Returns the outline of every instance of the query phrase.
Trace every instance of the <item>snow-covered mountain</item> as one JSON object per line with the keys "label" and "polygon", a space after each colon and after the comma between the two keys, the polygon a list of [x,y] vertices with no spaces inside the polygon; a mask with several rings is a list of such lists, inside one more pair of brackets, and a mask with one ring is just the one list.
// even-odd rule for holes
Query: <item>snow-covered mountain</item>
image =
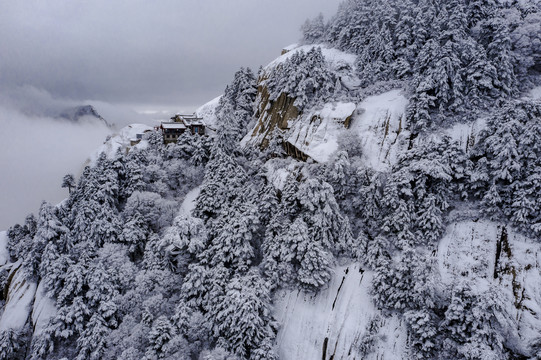
{"label": "snow-covered mountain", "polygon": [[[541,229],[541,105],[535,85],[540,82],[537,49],[541,11],[537,2],[442,1],[370,2],[353,0],[342,3],[337,15],[326,24],[321,16],[303,25],[303,45],[287,46],[283,54],[256,74],[242,67],[222,94],[196,111],[213,129],[210,137],[184,132],[176,143],[165,145],[160,130],[133,124],[107,140],[97,151],[67,199],[56,206],[43,203],[38,214],[0,234],[0,280],[4,289],[0,319],[0,359],[346,359],[533,359],[540,356],[541,297],[539,256]],[[135,134],[142,134],[141,142],[131,142]]]}
{"label": "snow-covered mountain", "polygon": [[92,105],[83,105],[77,106],[72,108],[66,109],[58,115],[59,118],[68,120],[76,123],[80,121],[84,118],[90,118],[94,120],[98,120],[107,126],[111,126],[97,111]]}

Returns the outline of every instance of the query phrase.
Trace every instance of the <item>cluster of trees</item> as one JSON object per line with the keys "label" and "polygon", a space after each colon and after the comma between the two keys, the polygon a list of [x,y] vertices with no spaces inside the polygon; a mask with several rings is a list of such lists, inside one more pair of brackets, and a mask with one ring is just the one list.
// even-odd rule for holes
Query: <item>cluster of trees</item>
{"label": "cluster of trees", "polygon": [[334,71],[330,70],[326,64],[320,47],[315,47],[306,52],[302,51],[296,51],[287,59],[282,63],[271,69],[270,73],[264,75],[268,78],[263,82],[269,92],[271,101],[275,101],[280,95],[285,94],[290,98],[295,99],[294,105],[301,111],[318,103],[322,103],[330,99],[338,87],[336,85],[338,78]]}
{"label": "cluster of trees", "polygon": [[[460,359],[483,358],[484,354],[490,358],[501,359],[510,357],[507,333],[512,326],[505,304],[510,302],[494,287],[480,288],[473,280],[466,278],[448,287],[438,284],[435,252],[442,236],[450,211],[468,201],[489,215],[498,216],[499,221],[505,221],[505,216],[494,213],[502,209],[499,204],[490,203],[486,197],[493,180],[498,184],[498,191],[510,197],[507,203],[517,205],[517,196],[504,188],[525,185],[524,192],[536,183],[527,181],[535,170],[535,147],[531,141],[528,149],[517,144],[523,151],[495,151],[495,145],[509,148],[509,138],[502,135],[507,131],[499,128],[506,123],[498,112],[469,154],[456,142],[445,136],[421,139],[409,150],[400,156],[397,162],[389,172],[379,173],[366,169],[356,153],[340,152],[326,165],[317,166],[313,173],[319,174],[331,184],[335,199],[344,216],[349,217],[355,238],[350,246],[356,253],[357,259],[374,272],[372,283],[372,295],[376,306],[386,314],[400,314],[407,325],[409,357],[423,359]],[[536,139],[539,111],[528,102],[513,107],[507,119],[522,119],[517,113],[523,113],[523,126],[527,121],[530,129],[516,127],[514,134],[526,144],[526,139]],[[504,164],[509,164],[509,153],[524,166],[524,174],[513,173],[513,182],[502,182],[497,174],[507,173]],[[358,350],[368,354],[374,346],[379,328],[376,324],[370,325]],[[537,218],[523,218],[526,225],[536,227]],[[528,192],[530,201],[537,201],[537,195]],[[530,228],[524,228],[528,235],[532,235]]]}
{"label": "cluster of trees", "polygon": [[[126,319],[140,323],[134,336],[139,336],[135,358],[140,359],[145,353],[151,358],[160,351],[153,342],[156,332],[164,331],[158,319],[144,323],[141,310],[151,296],[173,297],[178,287],[157,250],[162,230],[172,223],[180,201],[187,192],[202,181],[205,165],[210,155],[211,141],[199,136],[184,135],[178,142],[164,147],[160,134],[152,133],[145,138],[149,145],[145,148],[132,148],[129,153],[120,152],[109,158],[103,153],[92,167],[86,167],[76,185],[72,175],[65,176],[62,186],[70,189],[69,198],[56,207],[43,202],[38,217],[29,216],[23,225],[16,225],[9,230],[8,250],[13,261],[21,260],[21,268],[28,280],[43,283],[48,295],[56,301],[57,312],[43,332],[32,337],[32,343],[23,347],[15,341],[0,353],[0,358],[9,358],[18,345],[35,359],[64,357],[82,359],[122,358],[117,346],[126,329],[122,326]],[[156,291],[154,281],[162,287]],[[133,355],[136,351],[127,346]],[[157,308],[155,314],[163,314]]]}
{"label": "cluster of trees", "polygon": [[[493,287],[479,289],[467,278],[443,290],[436,284],[433,253],[442,236],[451,210],[468,202],[479,207],[484,215],[505,221],[534,236],[541,237],[541,107],[533,101],[502,102],[487,118],[487,127],[469,153],[447,136],[417,137],[389,171],[376,172],[363,163],[358,138],[345,139],[334,157],[325,164],[268,156],[270,151],[279,151],[278,139],[271,139],[267,152],[239,145],[254,120],[257,78],[249,68],[237,72],[217,106],[217,135],[213,138],[183,134],[175,144],[164,145],[160,134],[151,132],[143,138],[148,145],[108,157],[103,155],[76,180],[66,175],[61,185],[70,191],[67,200],[56,206],[43,203],[38,214],[9,229],[9,252],[29,280],[42,283],[58,309],[43,332],[33,335],[30,346],[24,344],[30,330],[0,332],[0,359],[7,359],[24,350],[33,359],[253,359],[277,359],[275,340],[278,327],[272,313],[272,292],[286,286],[314,293],[328,285],[337,258],[355,259],[373,272],[372,296],[382,315],[399,314],[407,325],[409,356],[421,359],[509,358],[506,331],[511,328],[502,298]],[[327,25],[320,16],[302,26],[306,43],[325,42],[358,55],[357,70],[366,83],[397,79],[408,81],[413,90],[408,122],[415,133],[432,125],[436,110],[441,116],[486,106],[529,85],[540,64],[538,5],[527,1],[516,3],[474,0],[367,1],[347,0]],[[338,73],[326,64],[320,47],[298,52],[260,76],[273,102],[285,93],[301,111],[333,98],[341,87]],[[366,355],[374,349],[382,318],[375,317],[359,343],[359,352]],[[198,186],[200,190],[191,213],[177,212],[187,193]],[[267,176],[268,166],[288,171],[283,185],[275,186]]]}
{"label": "cluster of trees", "polygon": [[478,143],[472,151],[472,160],[475,164],[470,185],[475,196],[479,198],[487,215],[496,219],[509,219],[513,225],[527,234],[537,238],[541,238],[541,149],[539,145],[541,138],[541,106],[538,102],[522,101],[510,102],[492,114],[487,120],[487,128],[480,134]]}
{"label": "cluster of trees", "polygon": [[346,0],[340,6],[338,12],[328,23],[324,23],[322,16],[307,21],[302,28],[305,43],[327,43],[338,48],[358,55],[357,70],[364,85],[370,85],[378,81],[405,80],[413,93],[408,117],[415,131],[422,131],[436,122],[438,113],[444,113],[438,118],[445,121],[450,116],[469,117],[473,115],[472,110],[486,109],[494,103],[530,86],[540,70],[539,41],[541,34],[541,9],[536,1],[453,0],[437,1],[430,0],[412,1],[374,1]]}

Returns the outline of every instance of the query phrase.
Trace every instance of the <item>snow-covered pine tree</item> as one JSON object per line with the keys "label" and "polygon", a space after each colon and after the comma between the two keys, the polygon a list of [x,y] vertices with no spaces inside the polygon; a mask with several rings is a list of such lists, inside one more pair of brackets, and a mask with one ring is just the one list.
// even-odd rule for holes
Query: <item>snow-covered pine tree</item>
{"label": "snow-covered pine tree", "polygon": [[[62,225],[60,221],[57,217],[55,208],[51,205],[45,202],[43,202],[40,208],[38,220],[36,228],[36,233],[32,241],[25,250],[22,265],[29,278],[33,279],[37,279],[41,277],[40,268],[40,263],[42,262],[42,258],[46,249],[50,251],[55,251],[52,246],[48,246],[49,244],[59,242],[60,237],[67,233],[68,229]],[[47,254],[46,257],[57,256],[56,254]]]}
{"label": "snow-covered pine tree", "polygon": [[325,31],[325,27],[323,15],[321,12],[318,16],[311,20],[307,19],[303,25],[302,24],[301,30],[303,37],[303,42],[310,44],[314,44],[322,41]]}
{"label": "snow-covered pine tree", "polygon": [[504,307],[502,294],[492,287],[484,291],[465,280],[456,285],[453,291],[451,301],[445,313],[445,320],[439,325],[447,334],[442,348],[444,356],[460,359],[506,359],[507,355],[503,347],[505,332],[505,328],[511,320]]}
{"label": "snow-covered pine tree", "polygon": [[225,348],[243,358],[272,359],[278,359],[275,350],[270,345],[276,336],[276,325],[272,317],[270,305],[270,286],[261,276],[256,268],[252,268],[245,275],[233,277],[226,287],[224,298],[219,307],[216,320],[216,335],[219,339],[219,343]]}
{"label": "snow-covered pine tree", "polygon": [[68,188],[69,193],[71,194],[73,188],[75,188],[76,184],[74,176],[72,174],[68,174],[64,176],[62,182],[62,188]]}

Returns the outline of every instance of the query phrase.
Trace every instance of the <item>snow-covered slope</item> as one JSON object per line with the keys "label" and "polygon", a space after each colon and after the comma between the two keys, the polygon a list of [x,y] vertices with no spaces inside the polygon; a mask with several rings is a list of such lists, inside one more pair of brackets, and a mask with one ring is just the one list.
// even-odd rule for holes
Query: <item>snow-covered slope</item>
{"label": "snow-covered slope", "polygon": [[[374,307],[369,292],[372,273],[364,270],[357,264],[336,267],[328,287],[315,295],[296,290],[280,290],[275,297],[275,315],[281,326],[277,338],[280,359],[403,359],[407,357],[405,324],[396,316],[386,318]],[[441,286],[451,291],[454,285],[462,281],[471,281],[480,292],[495,286],[506,311],[512,327],[506,343],[520,353],[529,353],[531,345],[536,342],[541,331],[541,246],[510,228],[488,220],[457,221],[448,226],[437,250],[439,279]],[[362,354],[362,344],[371,324],[376,324],[376,342],[368,354]]]}
{"label": "snow-covered slope", "polygon": [[47,296],[45,288],[42,282],[41,282],[36,289],[35,298],[32,310],[32,322],[34,330],[34,336],[38,335],[44,330],[50,319],[54,317],[57,312],[56,306],[54,300]]}
{"label": "snow-covered slope", "polygon": [[356,116],[352,121],[351,131],[357,133],[362,144],[363,152],[363,157],[367,165],[376,170],[385,170],[390,165],[394,163],[398,154],[407,149],[406,141],[409,137],[409,131],[404,130],[406,126],[405,113],[408,102],[401,90],[392,90],[381,94],[368,97],[361,102],[358,106],[360,115]]}
{"label": "snow-covered slope", "polygon": [[462,281],[468,281],[473,283],[476,289],[483,291],[491,286],[496,286],[499,300],[503,303],[512,327],[507,339],[508,343],[522,353],[529,353],[531,345],[537,342],[541,333],[541,270],[540,266],[541,258],[541,246],[510,228],[488,220],[458,222],[448,226],[444,238],[440,241],[438,249],[438,266],[442,284],[452,286]]}
{"label": "snow-covered slope", "polygon": [[[358,264],[335,267],[333,277],[327,289],[321,291],[316,295],[308,294],[298,290],[280,291],[275,295],[276,302],[275,315],[281,326],[277,338],[280,359],[286,360],[303,359],[377,359],[386,360],[402,358],[406,339],[405,329],[397,318],[382,318],[374,306],[368,292],[372,274],[363,270]],[[362,354],[361,346],[368,327],[374,320],[378,323],[377,339],[373,351],[368,354]]]}
{"label": "snow-covered slope", "polygon": [[15,330],[21,330],[26,323],[31,312],[37,285],[33,282],[27,281],[22,271],[20,271],[21,263],[19,262],[12,265],[8,276],[11,280],[9,286],[6,299],[6,303],[0,318],[0,331],[12,329]]}
{"label": "snow-covered slope", "polygon": [[0,266],[2,266],[6,264],[9,260],[9,253],[7,248],[7,244],[8,240],[6,231],[0,231]]}
{"label": "snow-covered slope", "polygon": [[[99,147],[91,154],[90,161],[93,165],[101,153],[105,153],[108,158],[112,158],[116,153],[120,149],[129,146],[132,139],[135,139],[137,134],[143,134],[145,131],[152,130],[152,127],[142,124],[132,124],[123,128],[115,135],[109,138]],[[142,141],[135,146],[142,147],[146,145],[144,141]]]}
{"label": "snow-covered slope", "polygon": [[[348,133],[357,135],[363,150],[363,158],[367,165],[376,170],[383,171],[395,162],[398,154],[407,149],[407,140],[411,134],[405,129],[405,113],[408,102],[401,90],[396,89],[374,96],[368,97],[358,104],[350,102],[346,103],[329,103],[319,110],[314,110],[290,123],[290,129],[287,141],[318,162],[326,162],[338,148],[339,139]],[[351,123],[350,128],[346,129],[345,124],[347,120]]]}

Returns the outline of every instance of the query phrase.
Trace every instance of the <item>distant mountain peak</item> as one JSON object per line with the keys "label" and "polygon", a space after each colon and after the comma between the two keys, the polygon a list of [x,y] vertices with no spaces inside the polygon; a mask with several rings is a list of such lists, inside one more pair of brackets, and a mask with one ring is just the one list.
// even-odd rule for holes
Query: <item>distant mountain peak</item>
{"label": "distant mountain peak", "polygon": [[79,122],[83,117],[88,116],[93,117],[103,122],[106,126],[111,126],[97,111],[92,105],[83,105],[79,106],[76,106],[65,110],[60,113],[58,117],[64,119],[74,122]]}

